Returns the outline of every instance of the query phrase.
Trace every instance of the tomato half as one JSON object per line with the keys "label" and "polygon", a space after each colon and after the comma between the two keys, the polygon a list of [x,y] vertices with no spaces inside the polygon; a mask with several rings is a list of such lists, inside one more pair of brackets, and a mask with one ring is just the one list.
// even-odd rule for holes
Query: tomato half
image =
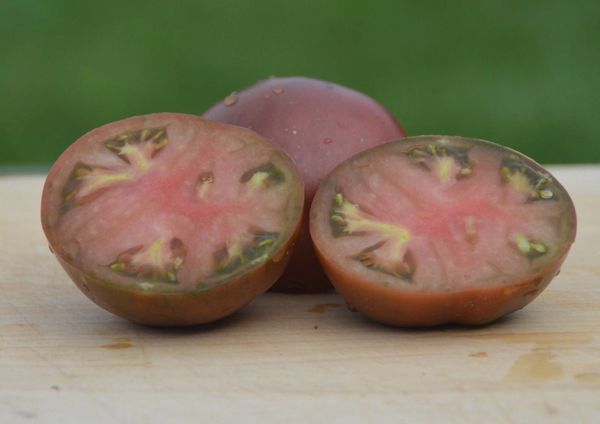
{"label": "tomato half", "polygon": [[358,154],[337,167],[321,185],[311,207],[310,231],[322,264],[337,290],[359,311],[376,320],[397,326],[426,326],[447,323],[484,324],[525,306],[543,290],[558,271],[575,237],[576,219],[574,206],[567,192],[551,174],[532,160],[514,150],[481,140],[442,136],[408,137]]}
{"label": "tomato half", "polygon": [[233,313],[270,287],[282,273],[289,258],[291,247],[300,227],[303,205],[303,184],[291,160],[268,141],[252,131],[206,120],[190,115],[164,113],[130,118],[103,126],[81,137],[59,157],[47,177],[42,196],[42,225],[52,250],[69,275],[88,297],[102,307],[118,315],[140,323],[156,325],[190,325],[213,321]]}

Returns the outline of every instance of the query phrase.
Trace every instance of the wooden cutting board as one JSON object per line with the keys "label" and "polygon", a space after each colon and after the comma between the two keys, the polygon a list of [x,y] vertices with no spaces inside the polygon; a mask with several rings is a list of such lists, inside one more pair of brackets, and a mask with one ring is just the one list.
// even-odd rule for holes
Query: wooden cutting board
{"label": "wooden cutting board", "polygon": [[396,329],[380,325],[347,310],[342,299],[335,294],[297,296],[268,293],[232,317],[216,324],[190,329],[155,329],[135,325],[104,312],[81,295],[49,253],[39,222],[39,203],[43,176],[0,176],[0,422],[144,422],[411,422],[577,422],[600,423],[600,166],[580,167],[555,167],[551,170],[573,195],[579,218],[578,239],[559,276],[532,305],[492,325],[478,328],[447,327],[428,330]]}

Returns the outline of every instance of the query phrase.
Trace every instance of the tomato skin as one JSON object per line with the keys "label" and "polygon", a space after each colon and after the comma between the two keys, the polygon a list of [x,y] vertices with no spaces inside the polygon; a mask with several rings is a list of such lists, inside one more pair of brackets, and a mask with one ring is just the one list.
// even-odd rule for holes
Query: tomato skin
{"label": "tomato skin", "polygon": [[[282,152],[261,136],[249,130],[220,123],[205,120],[193,115],[163,113],[134,117],[107,124],[84,135],[64,152],[51,169],[45,182],[41,202],[41,215],[42,227],[48,241],[50,249],[60,264],[80,290],[97,305],[114,314],[137,323],[155,326],[191,326],[215,321],[230,315],[249,303],[257,296],[269,289],[282,274],[289,260],[301,226],[303,198],[303,184],[291,160]],[[71,171],[69,167],[82,151],[86,151],[87,142],[103,141],[117,133],[148,125],[167,125],[173,120],[190,126],[192,132],[208,128],[212,138],[217,134],[261,145],[273,152],[282,167],[290,172],[288,193],[292,193],[288,204],[293,206],[293,212],[282,230],[287,235],[265,260],[208,288],[178,291],[176,287],[168,291],[143,290],[136,286],[125,286],[118,283],[124,276],[118,275],[113,279],[99,276],[92,272],[87,263],[77,260],[67,251],[60,240],[59,223],[62,217],[58,200],[64,193],[65,180]],[[72,209],[69,214],[78,212]],[[97,202],[100,198],[89,201]],[[115,251],[115,258],[120,253]]]}
{"label": "tomato skin", "polygon": [[363,93],[333,83],[302,77],[270,78],[252,85],[216,104],[203,114],[205,118],[249,128],[264,136],[288,153],[295,162],[305,183],[305,223],[302,227],[295,252],[283,276],[272,289],[276,291],[299,293],[317,293],[331,290],[332,286],[323,272],[313,250],[308,227],[308,211],[318,185],[336,165],[359,152],[387,141],[404,137],[406,133],[399,123],[385,108]]}
{"label": "tomato skin", "polygon": [[394,326],[409,327],[423,327],[447,324],[480,325],[492,322],[505,315],[523,308],[532,301],[543,291],[558,272],[567,255],[567,250],[541,273],[526,280],[509,285],[447,293],[435,292],[412,292],[395,290],[372,284],[367,280],[357,278],[334,264],[316,248],[317,254],[328,276],[336,289],[352,307],[363,314],[379,322]]}

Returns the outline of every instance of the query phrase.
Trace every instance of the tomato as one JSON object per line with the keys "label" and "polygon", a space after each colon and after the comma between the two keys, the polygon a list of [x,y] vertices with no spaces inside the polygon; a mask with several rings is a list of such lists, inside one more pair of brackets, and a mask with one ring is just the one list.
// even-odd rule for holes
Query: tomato
{"label": "tomato", "polygon": [[575,239],[576,217],[574,206],[567,192],[551,174],[534,161],[511,149],[481,140],[443,136],[422,136],[389,143],[359,154],[339,165],[322,184],[315,195],[310,214],[310,232],[322,265],[339,293],[357,310],[378,321],[396,326],[429,326],[447,323],[484,324],[527,305],[546,287],[558,271]]}
{"label": "tomato", "polygon": [[194,325],[216,320],[235,312],[270,287],[279,278],[289,258],[291,247],[299,231],[303,207],[303,184],[291,160],[263,137],[249,130],[209,121],[190,115],[164,113],[136,117],[108,124],[81,137],[59,157],[47,177],[42,196],[42,225],[52,250],[61,264],[85,295],[102,307],[122,317],[141,323],[155,325]]}
{"label": "tomato", "polygon": [[394,117],[378,103],[366,95],[345,87],[328,82],[299,77],[285,78],[270,78],[229,96],[203,114],[205,118],[250,128],[269,139],[289,154],[296,164],[305,183],[306,216],[297,245],[288,268],[281,279],[275,286],[276,290],[292,292],[317,292],[329,290],[331,286],[320,268],[313,249],[308,230],[308,209],[318,185],[337,164],[359,152],[387,141],[403,137],[405,133]]}

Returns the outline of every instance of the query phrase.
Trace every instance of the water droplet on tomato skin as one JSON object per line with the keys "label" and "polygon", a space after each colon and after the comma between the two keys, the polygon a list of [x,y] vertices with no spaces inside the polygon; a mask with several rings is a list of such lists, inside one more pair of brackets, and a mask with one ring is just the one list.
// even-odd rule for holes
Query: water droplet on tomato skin
{"label": "water droplet on tomato skin", "polygon": [[223,102],[224,106],[229,107],[233,106],[238,103],[239,99],[236,93],[235,92],[225,98]]}

